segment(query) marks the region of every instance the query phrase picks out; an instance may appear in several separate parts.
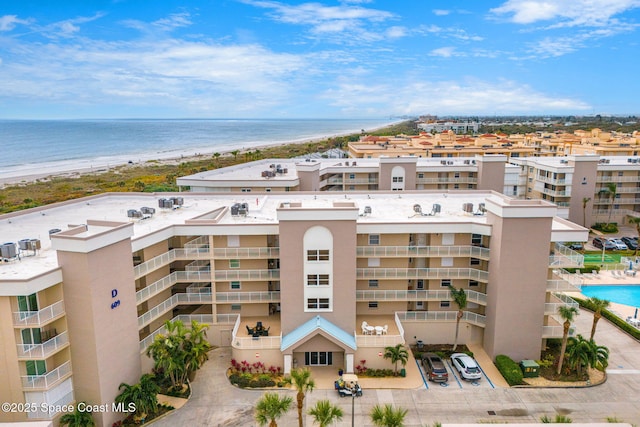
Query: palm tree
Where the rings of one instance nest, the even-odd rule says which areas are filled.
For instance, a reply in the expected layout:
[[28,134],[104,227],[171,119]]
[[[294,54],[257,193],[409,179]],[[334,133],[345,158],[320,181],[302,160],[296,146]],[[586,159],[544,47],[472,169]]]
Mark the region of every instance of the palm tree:
[[[640,217],[629,217],[629,224],[634,224],[636,228],[636,232],[637,232],[639,239],[640,237]],[[635,252],[635,256],[639,255],[638,254],[638,247],[636,246]]]
[[394,373],[397,375],[397,363],[401,362],[403,366],[406,366],[409,356],[407,351],[402,344],[398,344],[393,347],[386,347],[384,354],[384,359],[390,359],[391,363],[393,363],[395,367]]
[[609,349],[604,346],[597,345],[594,340],[586,340],[582,335],[578,335],[574,338],[569,338],[567,349],[567,357],[569,362],[576,368],[576,372],[580,375],[582,374],[582,368],[587,367],[595,369],[604,370],[608,365]]
[[81,411],[78,409],[78,405],[76,405],[74,410],[72,413],[68,413],[64,415],[60,418],[60,426],[77,427],[91,427],[95,426],[95,422],[93,419],[91,411],[85,410]]
[[297,391],[296,400],[297,398],[298,421],[299,427],[303,427],[303,405],[306,393],[311,391],[315,388],[315,383],[311,376],[311,371],[306,368],[301,368],[297,369],[293,369],[289,377],[287,377],[286,382],[293,385]]
[[391,404],[386,404],[383,408],[378,405],[374,406],[370,414],[370,418],[375,426],[384,427],[400,427],[404,426],[404,419],[408,411],[402,408],[394,409]]
[[277,427],[276,419],[280,418],[289,410],[293,400],[291,397],[287,396],[280,397],[279,394],[271,392],[266,392],[256,404],[255,419],[260,426],[268,425],[271,427]]
[[583,215],[583,226],[586,227],[586,211],[587,205],[591,200],[591,198],[589,197],[585,197],[582,199]]
[[321,400],[316,403],[316,405],[310,409],[309,408],[308,414],[314,418],[314,422],[318,424],[321,427],[327,427],[337,421],[341,420],[343,416],[343,412],[342,409],[334,405],[328,400]]
[[121,403],[127,406],[130,404],[135,404],[135,413],[142,418],[146,418],[146,414],[152,414],[156,412],[158,407],[157,395],[160,390],[159,386],[155,383],[152,375],[145,374],[140,378],[140,382],[134,385],[130,385],[123,382],[118,388],[121,392],[115,399],[115,403]]
[[231,150],[231,154],[234,156],[234,160],[237,160],[237,157],[240,152],[239,150],[233,150],[232,152]]
[[450,288],[452,298],[455,303],[458,307],[458,311],[456,319],[456,323],[454,343],[452,351],[456,350],[457,346],[459,331],[459,327],[460,321],[464,314],[464,310],[467,306],[467,296],[464,289],[457,289],[451,285],[449,285],[449,290]]
[[578,310],[576,307],[563,305],[558,308],[558,312],[560,316],[564,321],[563,326],[563,335],[557,370],[557,374],[560,375],[562,367],[564,362],[564,358],[567,345],[568,337],[571,324],[577,314],[578,316]]
[[222,155],[218,152],[215,152],[213,155],[214,160],[215,158],[216,167],[220,166],[219,165],[219,157]]
[[607,188],[606,191],[608,195],[611,200],[610,205],[608,220],[608,224],[612,223],[611,222],[611,216],[613,211],[613,207],[617,193],[617,184],[612,182],[607,184]]
[[590,338],[590,340],[593,340],[595,334],[598,321],[602,318],[602,311],[607,308],[610,304],[609,300],[600,299],[596,297],[590,297],[588,300],[594,312],[593,316],[593,320]]

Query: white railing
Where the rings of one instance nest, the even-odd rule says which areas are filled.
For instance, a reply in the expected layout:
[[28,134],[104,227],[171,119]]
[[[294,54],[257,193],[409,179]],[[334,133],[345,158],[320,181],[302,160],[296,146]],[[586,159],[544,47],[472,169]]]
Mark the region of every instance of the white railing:
[[279,258],[279,247],[253,247],[249,248],[213,248],[213,257],[217,259],[235,259],[258,258]]
[[563,279],[551,279],[547,281],[547,286],[546,290],[549,292],[581,292],[581,285],[577,285],[572,283],[567,280]]
[[239,349],[280,349],[282,340],[282,335],[277,336],[271,336],[249,337],[241,337],[235,336],[232,341],[232,347]]
[[38,311],[22,311],[13,313],[15,326],[43,326],[53,319],[65,313],[63,301],[59,301]]
[[356,335],[356,343],[357,347],[385,347],[394,346],[398,344],[404,344],[405,341],[402,335]]
[[394,319],[399,332],[399,335],[403,337],[403,342],[404,340],[404,338],[405,332],[401,322],[396,312],[394,315]]
[[60,334],[40,344],[17,344],[19,358],[40,359],[45,359],[56,352],[68,343],[68,333],[65,331]]
[[353,178],[353,179],[337,177],[331,177],[326,180],[328,184],[334,185],[339,184],[343,184],[347,185],[352,184],[378,184],[378,178]]
[[[456,322],[458,311],[412,311],[410,312],[397,312],[398,319],[402,321],[440,322]],[[486,316],[464,310],[462,320],[483,327],[486,325]]]
[[581,254],[565,246],[555,242],[554,254],[549,257],[549,267],[561,267],[565,266],[570,267],[582,267],[584,264],[584,256]]
[[568,182],[564,179],[556,179],[548,177],[540,176],[536,176],[535,179],[536,181],[541,182],[548,183],[556,185],[566,185]]
[[[447,289],[441,290],[356,290],[356,301],[448,301],[452,300],[451,291]],[[486,294],[471,290],[465,290],[468,301],[486,305]]]
[[184,244],[185,249],[205,249],[209,247],[209,236],[205,235],[196,238]]
[[488,282],[488,272],[481,270],[470,268],[357,268],[356,273],[357,279],[382,279],[386,278],[397,279],[439,279],[456,279],[460,278],[476,280],[484,282]]
[[196,247],[194,248],[174,249],[153,258],[134,267],[134,277],[137,279],[161,267],[169,264],[177,260],[206,259],[210,258],[210,252],[208,247]]
[[[74,402],[74,394],[73,390],[54,402],[50,403],[46,401],[38,405],[38,410],[28,412],[28,419],[50,419],[54,418],[56,414],[60,413],[64,409],[66,405],[69,405]],[[46,407],[47,411],[42,410]]]
[[138,317],[138,322],[139,328],[142,328],[161,316],[178,305],[180,304],[203,303],[212,303],[212,295],[204,293],[179,293],[174,295],[158,305],[154,307],[142,315]]
[[212,282],[211,271],[199,272],[176,271],[165,277],[136,292],[136,300],[137,304],[143,302],[162,291],[180,282]]
[[596,182],[636,182],[640,181],[640,177],[636,176],[607,176],[600,175],[596,176]]
[[214,277],[216,281],[224,281],[247,280],[268,280],[279,279],[279,269],[262,269],[258,270],[219,270],[214,272]]
[[362,257],[416,257],[420,256],[441,257],[473,257],[481,259],[489,259],[490,253],[489,249],[476,246],[357,246],[357,256]]
[[215,293],[216,302],[221,303],[225,302],[228,303],[234,303],[245,302],[249,303],[270,302],[280,302],[280,291],[262,291],[260,292],[219,292]]
[[47,389],[52,387],[71,372],[71,362],[67,361],[55,369],[43,375],[32,375],[22,376],[22,385],[24,389],[47,388]]
[[559,307],[573,307],[577,309],[579,308],[579,304],[569,297],[563,294],[559,293],[553,293],[555,298],[562,302],[549,302],[545,303],[545,315],[557,315]]
[[[236,314],[224,314],[216,315],[216,320],[214,323],[212,314],[192,314],[188,315],[179,315],[170,320],[173,321],[181,320],[186,326],[190,326],[192,319],[199,323],[209,325],[213,324],[220,325],[229,325],[234,324],[239,316]],[[151,333],[151,334],[140,341],[140,353],[144,352],[154,340],[156,336],[166,332],[166,328],[164,324],[163,325]]]
[[[557,326],[543,326],[542,338],[562,338],[564,333],[564,328],[561,324],[560,326],[556,325]],[[569,331],[569,336],[574,336],[575,332],[575,328],[571,327]]]
[[424,177],[422,178],[416,178],[416,184],[433,184],[464,183],[477,183],[477,177],[457,177],[459,178],[453,177]]
[[196,260],[186,264],[184,270],[186,271],[193,272],[200,271],[200,272],[209,271],[210,273],[211,268],[209,260]]

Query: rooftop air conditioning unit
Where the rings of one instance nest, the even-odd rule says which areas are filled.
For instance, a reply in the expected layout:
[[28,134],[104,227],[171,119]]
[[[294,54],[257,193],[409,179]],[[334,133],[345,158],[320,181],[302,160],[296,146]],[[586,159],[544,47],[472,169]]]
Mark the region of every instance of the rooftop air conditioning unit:
[[414,212],[418,213],[422,213],[422,210],[421,205],[417,204],[414,204],[413,207]]
[[468,213],[472,213],[473,211],[473,203],[464,203],[462,207],[463,211]]
[[372,209],[371,206],[365,206],[364,209],[364,213],[366,214],[370,214],[372,213]]

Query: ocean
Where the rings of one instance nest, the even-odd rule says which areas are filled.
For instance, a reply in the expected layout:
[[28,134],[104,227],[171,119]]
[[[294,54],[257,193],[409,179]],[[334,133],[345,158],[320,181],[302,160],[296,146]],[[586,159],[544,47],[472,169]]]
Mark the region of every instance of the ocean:
[[389,119],[286,119],[173,119],[122,119],[118,120],[0,120],[0,145],[2,152],[0,159],[0,178],[32,175],[46,171],[52,173],[71,170],[107,167],[130,162],[137,163],[152,160],[230,151],[236,149],[254,149],[262,146],[336,136],[378,128],[396,122]]

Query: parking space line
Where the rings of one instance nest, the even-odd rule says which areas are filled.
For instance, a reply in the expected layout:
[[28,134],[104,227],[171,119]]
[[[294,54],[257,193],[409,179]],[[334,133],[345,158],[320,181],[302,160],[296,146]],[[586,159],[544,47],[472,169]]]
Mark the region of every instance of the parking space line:
[[485,372],[481,367],[479,363],[478,362],[478,366],[484,376],[492,388],[495,389],[495,386],[489,378]]
[[446,362],[450,369],[450,371],[451,371],[459,386],[459,388],[463,388],[461,383],[457,375],[457,372],[451,364],[449,360],[446,361]]
[[420,373],[423,380],[424,386],[425,384],[426,389],[429,389],[429,387],[426,379],[420,365],[417,360],[417,359],[415,360],[418,367],[418,369]]

